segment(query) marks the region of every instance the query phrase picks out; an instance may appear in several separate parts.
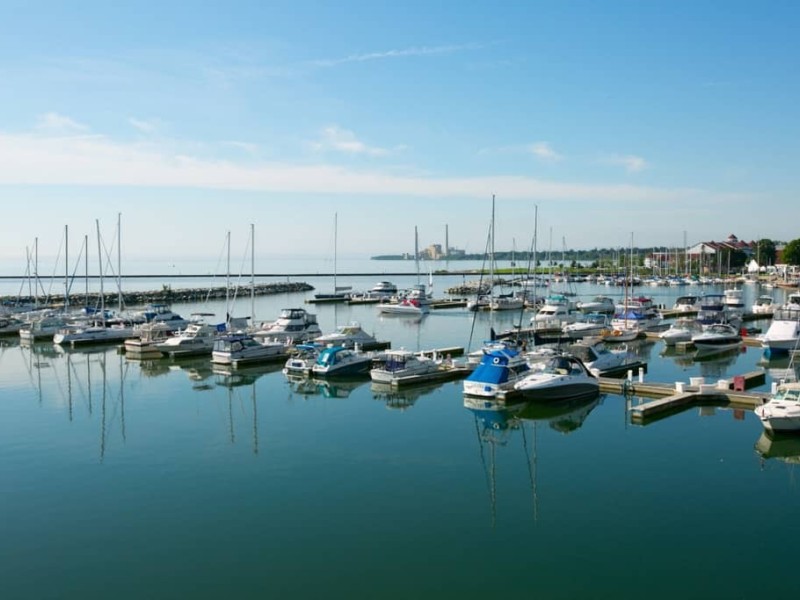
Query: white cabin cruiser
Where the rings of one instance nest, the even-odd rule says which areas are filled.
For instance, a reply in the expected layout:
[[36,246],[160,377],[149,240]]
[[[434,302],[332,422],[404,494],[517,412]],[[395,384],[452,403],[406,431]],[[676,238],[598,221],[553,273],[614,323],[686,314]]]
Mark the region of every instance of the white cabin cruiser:
[[742,339],[740,334],[733,326],[723,323],[708,325],[702,332],[692,336],[691,341],[700,353],[721,352],[740,347]]
[[766,333],[761,336],[762,345],[770,352],[777,353],[785,353],[797,348],[800,341],[800,293],[792,293],[786,303],[775,310],[772,322]]
[[156,345],[156,349],[165,354],[172,356],[184,356],[200,354],[211,354],[216,337],[225,331],[225,324],[216,326],[196,321],[187,326],[186,329]]
[[611,314],[615,312],[615,302],[611,297],[603,295],[599,295],[594,297],[591,301],[579,302],[577,305],[578,310],[584,313],[600,313]]
[[666,346],[674,346],[678,343],[691,341],[693,336],[702,333],[703,327],[697,320],[693,318],[684,317],[676,319],[668,329],[659,334],[659,338],[664,342]]
[[254,337],[262,339],[271,339],[277,341],[291,341],[295,344],[311,340],[322,334],[315,314],[308,313],[304,308],[286,308],[281,310],[279,316],[275,321],[262,323],[259,329],[253,333]]
[[602,313],[587,313],[578,321],[564,325],[562,331],[572,339],[576,339],[598,335],[603,331],[610,327],[610,322],[607,315]]
[[382,383],[396,383],[402,380],[417,376],[429,374],[438,371],[442,362],[438,360],[406,350],[386,350],[385,359],[381,365],[370,370],[370,377],[373,382]]
[[701,300],[700,296],[693,295],[679,296],[673,305],[672,310],[680,312],[696,312],[700,310]]
[[599,393],[599,381],[578,358],[568,355],[554,357],[546,362],[541,369],[534,370],[523,379],[515,384],[514,388],[537,400],[543,400],[554,401],[595,395]]
[[752,314],[768,316],[773,315],[776,309],[774,298],[770,295],[760,295],[753,304],[751,310]]
[[337,327],[335,332],[319,336],[315,338],[314,342],[324,345],[329,345],[342,346],[350,348],[358,347],[365,350],[381,347],[385,347],[386,344],[377,340],[374,336],[364,331],[358,322],[351,322],[350,324]]
[[215,340],[213,345],[211,362],[217,364],[237,365],[241,363],[256,362],[279,359],[287,356],[287,347],[285,343],[277,342],[261,342],[251,335],[235,334],[219,337]]
[[800,431],[800,383],[794,382],[779,385],[775,394],[764,404],[757,407],[754,411],[761,421],[766,430],[773,432],[788,432]]

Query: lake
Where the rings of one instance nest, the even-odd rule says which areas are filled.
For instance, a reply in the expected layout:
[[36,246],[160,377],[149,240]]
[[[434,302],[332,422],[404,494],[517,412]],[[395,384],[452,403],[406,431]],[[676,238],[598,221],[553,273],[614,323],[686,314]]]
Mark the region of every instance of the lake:
[[[434,597],[481,598],[493,596],[664,598],[749,598],[795,591],[790,575],[800,493],[794,469],[800,455],[800,442],[790,439],[766,448],[760,424],[752,412],[698,407],[645,426],[631,425],[625,397],[607,394],[592,402],[553,407],[525,405],[509,409],[465,403],[459,382],[389,393],[364,381],[291,383],[275,365],[229,371],[212,368],[207,359],[134,361],[108,347],[66,351],[45,343],[23,348],[15,338],[0,338],[0,506],[3,522],[0,549],[3,598]],[[519,314],[473,314],[461,309],[436,311],[419,321],[378,315],[374,306],[315,305],[323,331],[354,320],[395,347],[478,346],[493,326],[498,331],[519,322]],[[642,340],[630,349],[649,364],[648,380],[671,382],[701,375],[714,380],[766,367],[766,390],[788,365],[788,359],[766,360],[757,347],[699,362],[686,355],[665,356],[661,342]],[[301,306],[310,293],[256,298],[257,319],[273,319],[281,307]],[[670,305],[676,295],[715,290],[696,288],[651,288],[659,303]],[[183,314],[202,309],[224,315],[225,305],[174,305]],[[582,284],[575,289],[583,297],[622,290]],[[462,281],[461,276],[433,280],[436,291]],[[373,285],[375,276],[345,282],[363,290]],[[239,297],[236,313],[249,313],[249,298]],[[414,281],[410,276],[392,278],[402,286]],[[324,292],[328,278],[310,281]],[[746,302],[759,292],[746,285]]]

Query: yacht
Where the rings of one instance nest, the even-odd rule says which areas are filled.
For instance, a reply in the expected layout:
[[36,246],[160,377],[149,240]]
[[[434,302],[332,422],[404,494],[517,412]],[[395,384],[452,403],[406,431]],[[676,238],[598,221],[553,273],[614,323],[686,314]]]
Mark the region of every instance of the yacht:
[[400,302],[396,303],[382,303],[378,305],[379,311],[384,314],[399,314],[416,316],[420,316],[429,312],[429,306],[430,300],[427,295],[424,284],[416,284]]
[[774,298],[770,295],[760,295],[752,305],[751,312],[755,315],[772,316],[776,308],[775,305]]
[[784,304],[774,311],[772,322],[766,333],[761,336],[762,346],[772,353],[785,353],[797,348],[800,341],[800,293],[792,293]]
[[346,348],[342,346],[331,346],[322,350],[312,368],[312,375],[321,377],[330,376],[343,376],[365,374],[369,372],[372,361],[372,355]]
[[684,317],[676,319],[668,329],[659,334],[659,338],[664,342],[666,346],[674,346],[678,343],[691,341],[693,336],[702,333],[703,327],[696,319]]
[[275,321],[262,323],[259,329],[253,332],[253,336],[260,339],[270,339],[276,341],[300,343],[313,339],[323,333],[318,324],[316,315],[309,313],[303,308],[284,308]]
[[731,309],[742,310],[744,309],[743,294],[743,290],[737,288],[725,289],[723,302],[726,308]]
[[100,343],[121,342],[133,335],[133,329],[122,325],[108,326],[101,323],[89,324],[73,324],[66,325],[57,331],[53,338],[53,342],[58,345],[67,344],[72,345]]
[[156,345],[156,349],[165,354],[172,356],[184,356],[202,354],[211,354],[214,342],[218,335],[225,331],[225,325],[221,324],[216,326],[196,321],[189,324],[186,329]]
[[692,336],[691,341],[699,352],[720,352],[730,350],[740,346],[742,339],[740,334],[733,326],[723,323],[718,323],[707,326],[703,331]]
[[576,315],[572,312],[571,303],[567,298],[561,295],[554,295],[547,298],[544,304],[531,319],[531,324],[537,329],[556,329],[560,330],[566,325],[576,321]]
[[261,342],[251,335],[235,334],[216,338],[213,345],[211,362],[217,364],[225,364],[236,365],[242,363],[276,360],[287,356],[287,344],[280,342]]
[[166,325],[170,331],[177,331],[185,328],[191,322],[171,310],[169,306],[165,304],[149,304],[141,311],[133,315],[134,321],[142,323],[162,323]]
[[398,294],[398,289],[396,285],[388,281],[380,281],[369,290],[368,294],[373,297],[384,298],[390,298]]
[[577,339],[585,337],[598,335],[604,330],[610,328],[610,323],[607,315],[602,313],[587,313],[578,321],[564,325],[562,330],[566,335],[572,339]]
[[611,314],[615,312],[615,305],[614,301],[610,296],[599,295],[594,297],[591,301],[579,302],[577,305],[578,310],[584,313],[600,313]]
[[551,401],[593,396],[599,393],[599,381],[577,357],[567,355],[550,358],[540,369],[533,370],[524,378],[514,385],[515,389],[523,392],[532,399]]
[[479,364],[464,382],[463,393],[474,396],[495,397],[501,391],[512,389],[515,383],[528,374],[530,368],[524,356],[517,350],[507,347],[495,345],[489,348],[485,348]]
[[315,338],[314,342],[324,345],[328,345],[343,346],[349,348],[358,347],[363,350],[367,350],[385,347],[388,343],[378,341],[374,336],[364,331],[358,322],[351,322],[350,324],[337,327],[335,332],[319,336]]
[[385,359],[380,366],[370,370],[370,377],[373,382],[382,383],[396,383],[404,379],[425,375],[438,371],[442,362],[433,358],[414,353],[407,350],[402,349],[398,350],[386,350]]
[[764,404],[757,407],[754,411],[766,429],[771,432],[794,432],[800,430],[800,383],[794,382],[779,385],[774,395]]
[[521,310],[524,306],[524,297],[516,294],[503,294],[492,298],[489,302],[489,309],[493,311],[516,310]]
[[610,350],[606,348],[603,342],[596,342],[592,344],[581,342],[577,342],[568,346],[566,353],[579,359],[591,373],[602,372],[620,368],[628,362],[629,356],[627,349]]
[[169,323],[162,321],[153,321],[134,327],[134,337],[129,338],[124,340],[124,348],[126,353],[133,355],[151,353],[161,354],[156,345],[163,342],[171,336],[173,332]]
[[701,301],[701,297],[694,295],[679,296],[673,305],[672,310],[680,312],[690,312],[695,313],[700,309]]

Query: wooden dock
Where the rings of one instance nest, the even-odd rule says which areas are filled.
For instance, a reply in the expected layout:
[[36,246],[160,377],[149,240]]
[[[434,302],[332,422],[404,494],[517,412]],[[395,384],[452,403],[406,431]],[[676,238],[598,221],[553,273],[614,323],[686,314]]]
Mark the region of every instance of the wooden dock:
[[417,385],[452,381],[466,378],[473,370],[465,366],[454,366],[450,368],[442,368],[434,372],[423,375],[410,376],[394,380],[390,384],[392,388],[403,389]]
[[601,391],[609,393],[619,394],[629,397],[634,396],[653,398],[649,401],[629,407],[631,422],[638,423],[648,422],[671,415],[696,405],[707,405],[728,406],[735,408],[752,409],[766,401],[769,396],[769,392],[746,392],[747,388],[762,385],[766,380],[764,371],[755,371],[727,380],[721,380],[715,383],[700,383],[696,385],[686,385],[683,381],[672,385],[664,383],[645,382],[629,379],[621,380],[601,377]]

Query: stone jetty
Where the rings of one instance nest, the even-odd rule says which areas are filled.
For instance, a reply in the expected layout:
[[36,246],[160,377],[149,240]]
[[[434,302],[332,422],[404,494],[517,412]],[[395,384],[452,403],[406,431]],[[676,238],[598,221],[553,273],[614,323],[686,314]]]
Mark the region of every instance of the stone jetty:
[[[203,302],[207,300],[217,300],[226,298],[226,286],[174,289],[168,285],[164,285],[161,289],[157,290],[130,292],[123,292],[123,302],[125,306],[137,306],[151,303],[170,304]],[[316,289],[306,282],[276,282],[254,285],[254,293],[259,296],[310,291]],[[99,294],[91,293],[87,296],[82,293],[72,293],[70,297],[70,304],[74,306],[94,305],[99,304]],[[12,305],[33,303],[34,299],[30,297],[5,296],[0,298],[0,303]],[[105,293],[105,304],[109,307],[115,306],[118,301],[118,291]],[[240,299],[249,297],[251,291],[250,286],[239,287],[237,294]],[[54,296],[49,299],[51,304],[63,304],[63,297]],[[230,290],[228,295],[233,295],[235,290]],[[40,297],[39,302],[44,300]]]

